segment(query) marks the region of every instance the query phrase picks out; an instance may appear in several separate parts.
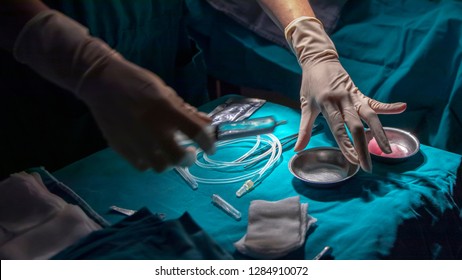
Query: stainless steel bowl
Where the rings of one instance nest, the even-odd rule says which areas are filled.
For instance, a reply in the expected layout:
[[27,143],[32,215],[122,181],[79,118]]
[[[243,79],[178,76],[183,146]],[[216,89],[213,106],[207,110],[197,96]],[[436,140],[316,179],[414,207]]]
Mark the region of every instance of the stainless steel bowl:
[[388,127],[384,127],[384,130],[388,138],[393,151],[392,154],[386,154],[381,152],[380,148],[375,144],[376,142],[370,129],[365,129],[366,140],[368,144],[370,154],[372,159],[383,162],[394,163],[401,162],[415,155],[420,149],[420,143],[418,139],[413,135],[409,132],[400,129]]
[[335,186],[355,175],[359,171],[359,166],[351,163],[346,159],[338,148],[330,147],[320,147],[302,151],[292,157],[289,163],[289,170],[295,177],[312,186],[319,187],[330,187]]

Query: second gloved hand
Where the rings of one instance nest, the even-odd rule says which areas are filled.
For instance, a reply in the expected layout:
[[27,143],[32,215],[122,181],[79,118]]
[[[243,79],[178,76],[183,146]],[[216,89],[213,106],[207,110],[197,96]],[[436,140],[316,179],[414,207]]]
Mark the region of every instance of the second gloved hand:
[[87,104],[110,146],[118,152],[139,169],[143,170],[151,167],[157,171],[161,171],[172,165],[188,165],[193,162],[194,152],[179,145],[175,140],[175,133],[180,132],[192,139],[205,151],[211,153],[214,149],[214,138],[206,132],[205,127],[210,121],[207,117],[185,102],[155,74],[131,63],[102,41],[89,35],[86,28],[64,15],[54,10],[48,10],[37,15],[26,24],[16,40],[14,50],[14,54],[17,60],[29,66],[45,78],[66,89],[70,90]]
[[[355,85],[348,74],[341,65],[334,45],[324,30],[320,21],[312,17],[301,17],[291,22],[285,29],[285,35],[288,42],[297,57],[302,69],[302,82],[300,95],[301,107],[301,119],[299,137],[294,150],[299,151],[306,147],[311,137],[311,129],[316,118],[321,113],[325,117],[341,151],[350,162],[361,165],[362,169],[368,172],[372,171],[372,166],[361,119],[365,121],[370,128],[381,149],[388,154],[392,151],[377,114],[395,114],[403,112],[406,108],[406,104],[401,102],[389,104],[379,102],[362,94]],[[345,126],[346,125],[351,133],[353,140],[352,144],[349,138]]]
[[200,113],[193,107],[186,103],[156,75],[125,60],[119,55],[113,54],[87,74],[78,91],[78,95],[87,103],[110,146],[130,161],[133,165],[142,170],[151,167],[158,171],[162,171],[172,165],[188,166],[194,163],[195,155],[194,150],[182,148],[175,140],[175,135],[178,131],[194,140],[208,153],[213,152],[215,139],[203,129],[210,122],[205,114]]

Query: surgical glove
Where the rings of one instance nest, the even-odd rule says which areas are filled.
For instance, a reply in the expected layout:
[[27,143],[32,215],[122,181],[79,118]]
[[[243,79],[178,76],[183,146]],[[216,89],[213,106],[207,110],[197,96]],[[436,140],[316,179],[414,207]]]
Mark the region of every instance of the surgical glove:
[[88,30],[77,22],[54,10],[49,10],[38,14],[26,24],[16,40],[14,48],[14,56],[20,62],[28,65],[43,77],[72,92],[87,104],[110,146],[141,171],[151,167],[157,171],[162,171],[172,165],[191,165],[195,156],[193,149],[181,147],[174,139],[174,135],[180,132],[192,139],[206,152],[214,153],[214,137],[204,129],[209,122],[209,118],[185,102],[155,74],[131,63],[102,41],[89,35]]
[[[371,172],[372,166],[361,119],[365,121],[370,128],[381,149],[386,153],[391,153],[391,148],[377,114],[395,114],[403,112],[406,108],[406,103],[382,103],[367,97],[360,92],[340,63],[339,58],[333,43],[325,32],[320,21],[312,17],[300,17],[291,22],[285,29],[285,35],[302,68],[302,82],[300,95],[301,107],[301,120],[298,140],[295,146],[295,151],[299,151],[305,148],[310,140],[312,126],[320,112],[326,119],[339,147],[344,155],[351,163],[360,164],[363,170]],[[353,139],[354,147],[348,136],[346,126],[349,130]]]

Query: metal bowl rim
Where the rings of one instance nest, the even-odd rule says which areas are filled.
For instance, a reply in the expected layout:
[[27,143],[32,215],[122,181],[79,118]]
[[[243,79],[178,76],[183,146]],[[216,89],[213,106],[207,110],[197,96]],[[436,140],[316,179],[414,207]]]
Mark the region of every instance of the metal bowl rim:
[[[420,142],[416,136],[409,132],[402,129],[391,127],[383,127],[384,130],[387,131],[386,130],[398,132],[403,134],[411,138],[416,145],[416,149],[409,154],[403,157],[399,157],[395,158],[391,157],[386,157],[371,153],[370,154],[376,157],[385,159],[390,160],[394,160],[406,159],[411,157],[418,153],[420,149]],[[372,133],[371,129],[366,127],[365,132],[369,132]]]
[[[325,182],[317,181],[311,181],[301,177],[297,174],[294,171],[292,167],[293,165],[293,161],[298,158],[301,154],[318,151],[321,150],[332,150],[340,152],[343,155],[340,149],[335,147],[331,147],[325,146],[327,147],[318,147],[307,149],[297,153],[290,159],[289,164],[289,170],[292,174],[294,176],[298,179],[304,182],[314,185],[331,185],[340,183],[345,181],[349,179],[358,173],[360,166],[356,164],[356,167],[354,171],[351,175],[345,177],[340,180],[336,181]],[[354,165],[347,160],[347,159],[345,159],[348,163],[350,165]]]

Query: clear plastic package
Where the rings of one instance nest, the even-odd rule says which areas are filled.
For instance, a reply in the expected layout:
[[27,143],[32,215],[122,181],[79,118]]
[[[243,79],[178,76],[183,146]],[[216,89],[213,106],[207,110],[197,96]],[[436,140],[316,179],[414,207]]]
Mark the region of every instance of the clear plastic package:
[[255,98],[247,98],[231,97],[224,103],[216,107],[213,111],[208,114],[212,119],[212,125],[215,125],[226,122],[231,122],[240,121],[245,119],[249,117],[257,110],[262,107],[266,100]]

